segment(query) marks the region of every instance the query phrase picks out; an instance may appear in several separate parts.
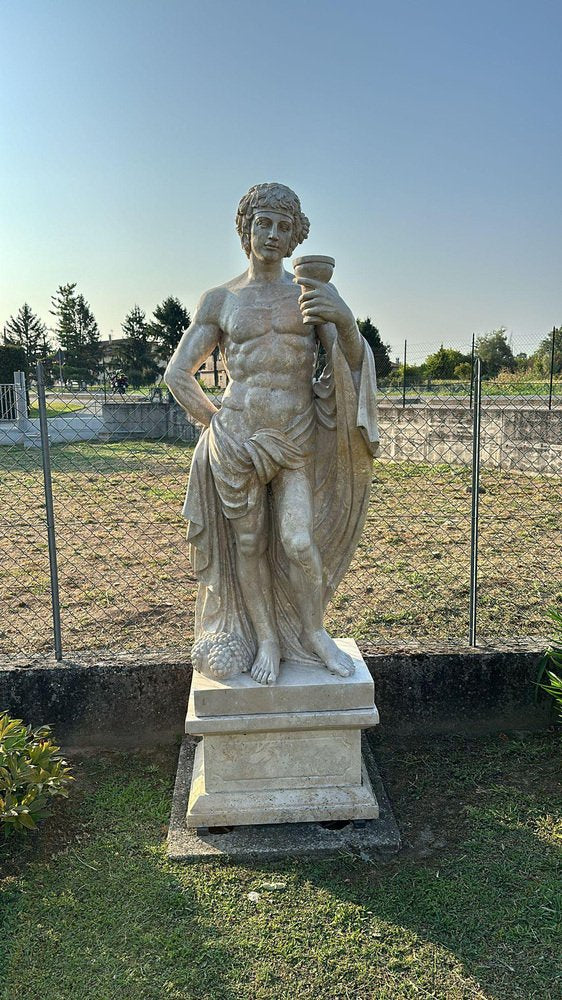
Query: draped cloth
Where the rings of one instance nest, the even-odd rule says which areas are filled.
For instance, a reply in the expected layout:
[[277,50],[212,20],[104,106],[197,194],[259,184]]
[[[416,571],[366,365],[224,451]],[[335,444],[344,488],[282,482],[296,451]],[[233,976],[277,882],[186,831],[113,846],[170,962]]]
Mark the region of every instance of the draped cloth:
[[[280,468],[310,468],[314,504],[314,538],[320,553],[323,570],[323,604],[325,608],[348,568],[366,519],[372,475],[372,460],[377,451],[379,438],[376,411],[376,376],[372,352],[364,340],[360,370],[352,373],[336,336],[330,361],[319,379],[313,380],[313,404],[284,430],[262,429],[245,441],[234,440],[220,424],[220,410],[202,434],[194,452],[183,515],[188,521],[189,554],[199,586],[195,619],[195,640],[207,633],[237,633],[254,656],[257,650],[254,631],[237,578],[234,537],[230,522],[250,510]],[[269,518],[269,545],[265,556],[270,562],[274,606],[282,658],[315,663],[317,659],[302,648],[299,639],[302,627],[289,582],[288,561],[280,541],[275,516]]]

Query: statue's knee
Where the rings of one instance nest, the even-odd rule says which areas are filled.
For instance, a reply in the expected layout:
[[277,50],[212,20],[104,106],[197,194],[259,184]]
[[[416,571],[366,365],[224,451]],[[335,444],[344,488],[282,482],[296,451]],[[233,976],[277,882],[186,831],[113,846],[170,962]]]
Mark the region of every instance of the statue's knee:
[[295,531],[290,530],[283,534],[282,539],[283,546],[287,555],[290,560],[300,563],[306,562],[310,557],[313,544],[312,538],[309,532],[301,530]]

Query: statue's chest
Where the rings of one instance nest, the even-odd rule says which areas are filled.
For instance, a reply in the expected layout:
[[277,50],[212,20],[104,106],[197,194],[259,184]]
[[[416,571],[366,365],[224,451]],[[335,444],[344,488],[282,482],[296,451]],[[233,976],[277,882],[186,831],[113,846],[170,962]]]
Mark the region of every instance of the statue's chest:
[[249,301],[237,301],[231,302],[222,323],[223,331],[231,342],[240,344],[272,335],[277,336],[310,336],[310,327],[303,325],[302,316],[294,294],[268,298],[256,296]]

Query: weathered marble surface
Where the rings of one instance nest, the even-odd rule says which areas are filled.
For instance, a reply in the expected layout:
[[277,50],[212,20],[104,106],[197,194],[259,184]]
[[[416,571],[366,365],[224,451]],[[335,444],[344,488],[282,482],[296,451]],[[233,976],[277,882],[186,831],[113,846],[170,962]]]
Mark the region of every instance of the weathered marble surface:
[[268,823],[287,823],[376,818],[379,810],[361,760],[361,729],[378,723],[378,714],[374,705],[373,682],[355,644],[350,640],[336,640],[358,666],[352,678],[331,677],[319,666],[285,664],[275,690],[260,687],[244,676],[219,681],[195,674],[186,721],[186,733],[204,736],[196,752],[187,817],[187,827]]
[[374,698],[374,681],[353,639],[338,639],[337,644],[350,658],[354,665],[354,673],[343,683],[340,677],[330,674],[318,664],[305,664],[283,660],[282,679],[275,687],[256,685],[248,674],[243,674],[224,680],[209,678],[194,671],[191,689],[192,710],[198,721],[207,716],[254,716],[270,713],[323,713],[354,709],[373,710]]
[[362,782],[344,786],[331,786],[323,788],[298,787],[276,790],[268,788],[251,791],[232,790],[213,792],[206,789],[203,758],[204,754],[203,744],[199,744],[196,750],[187,817],[187,826],[191,828],[283,823],[307,823],[356,819],[366,820],[378,818],[379,808],[366,769],[362,764]]
[[[317,260],[314,271],[303,257],[295,268],[300,285],[283,267],[283,261],[308,235],[309,223],[294,192],[278,183],[252,187],[239,204],[236,223],[249,264],[246,272],[204,294],[190,326],[167,367],[166,380],[175,398],[194,419],[206,426],[194,454],[185,507],[192,564],[199,583],[193,665],[209,677],[232,677],[247,671],[254,681],[267,686],[277,681],[281,660],[323,665],[333,674],[350,678],[355,666],[345,649],[335,644],[323,627],[323,611],[346,571],[358,541],[366,514],[378,436],[375,403],[376,383],[373,356],[357,328],[353,313],[329,281],[334,259]],[[216,347],[220,349],[230,380],[219,410],[197,383],[196,372]],[[319,346],[325,350],[326,364],[319,378],[314,374]]]

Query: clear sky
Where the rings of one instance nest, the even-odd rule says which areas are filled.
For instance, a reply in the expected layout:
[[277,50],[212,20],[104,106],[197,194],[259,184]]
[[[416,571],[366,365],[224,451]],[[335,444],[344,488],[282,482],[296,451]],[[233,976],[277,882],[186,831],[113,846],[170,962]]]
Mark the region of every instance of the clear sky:
[[559,1],[467,0],[386,0],[285,0],[284,4],[249,0],[1,0],[1,186],[0,326],[25,300],[47,322],[51,295],[59,284],[75,280],[94,311],[103,337],[118,335],[124,315],[136,302],[149,313],[168,294],[176,295],[192,310],[202,291],[242,271],[246,263],[233,224],[238,199],[254,183],[275,179],[296,189],[312,226],[306,250],[336,257],[334,280],[357,316],[369,314],[396,355],[405,336],[419,353],[441,342],[468,345],[472,335],[505,325],[513,334],[514,350],[531,347],[562,318],[562,5]]

